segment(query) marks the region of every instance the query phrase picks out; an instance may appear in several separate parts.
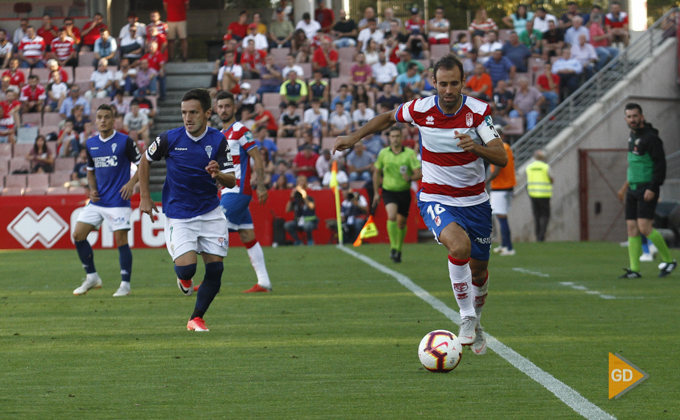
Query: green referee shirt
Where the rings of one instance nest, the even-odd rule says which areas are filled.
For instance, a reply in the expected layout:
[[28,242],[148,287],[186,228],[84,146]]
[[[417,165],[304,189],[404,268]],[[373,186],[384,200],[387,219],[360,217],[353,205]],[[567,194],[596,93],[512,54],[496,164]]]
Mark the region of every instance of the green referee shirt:
[[389,146],[381,150],[374,165],[376,169],[381,169],[383,173],[383,181],[382,188],[389,191],[396,192],[402,192],[410,189],[410,182],[403,179],[402,172],[405,171],[410,176],[412,176],[413,170],[421,167],[421,163],[413,149],[405,147],[399,154],[395,154]]

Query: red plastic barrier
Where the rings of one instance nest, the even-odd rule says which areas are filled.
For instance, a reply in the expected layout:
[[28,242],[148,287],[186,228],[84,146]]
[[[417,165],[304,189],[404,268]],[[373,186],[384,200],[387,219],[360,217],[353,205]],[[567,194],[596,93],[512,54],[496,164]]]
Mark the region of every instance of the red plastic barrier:
[[[0,230],[0,249],[73,249],[71,233],[74,228],[79,213],[86,204],[86,197],[78,195],[65,195],[63,196],[32,196],[0,197],[0,224],[6,228]],[[256,237],[263,246],[271,246],[273,239],[273,218],[292,219],[293,213],[285,213],[285,207],[290,197],[290,189],[281,191],[270,191],[267,203],[263,207],[253,198],[250,208],[254,222]],[[156,248],[165,246],[164,229],[164,215],[156,215],[153,222],[147,215],[142,215],[138,209],[139,195],[132,197],[132,228],[128,237],[132,248]],[[325,219],[335,219],[335,207],[333,193],[329,190],[316,190],[308,192],[317,204],[316,213],[320,220],[319,227],[313,234],[316,244],[324,244],[329,242],[331,235],[325,224]],[[94,248],[115,248],[112,232],[107,227],[91,233],[88,239]],[[379,233],[377,237],[370,239],[366,242],[384,243],[389,241],[386,230],[386,217],[384,206],[380,205],[374,217]],[[417,231],[418,210],[413,199],[411,206],[406,242],[417,242]],[[235,246],[242,246],[237,233],[232,233],[230,237],[230,245]]]

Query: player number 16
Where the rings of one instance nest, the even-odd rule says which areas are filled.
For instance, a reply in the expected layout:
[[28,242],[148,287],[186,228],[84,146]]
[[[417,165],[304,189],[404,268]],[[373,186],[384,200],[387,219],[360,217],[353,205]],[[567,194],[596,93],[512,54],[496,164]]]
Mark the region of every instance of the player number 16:
[[435,204],[434,209],[432,205],[427,206],[427,212],[433,220],[435,219],[436,215],[438,215],[442,214],[445,210],[440,204]]

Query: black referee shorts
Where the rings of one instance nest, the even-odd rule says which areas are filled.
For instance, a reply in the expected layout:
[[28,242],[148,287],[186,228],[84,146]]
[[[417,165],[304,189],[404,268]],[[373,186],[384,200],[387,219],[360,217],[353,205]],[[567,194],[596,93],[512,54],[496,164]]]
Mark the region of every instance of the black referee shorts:
[[649,201],[644,201],[644,194],[649,184],[645,183],[646,184],[638,184],[635,190],[629,188],[626,194],[625,211],[626,220],[635,220],[639,218],[650,219],[654,220],[656,206],[657,206],[659,195],[658,191],[655,192],[655,196],[653,200]]
[[385,205],[392,203],[397,203],[397,213],[405,217],[408,217],[410,207],[411,199],[411,193],[410,189],[405,191],[399,192],[394,192],[383,189],[382,196]]

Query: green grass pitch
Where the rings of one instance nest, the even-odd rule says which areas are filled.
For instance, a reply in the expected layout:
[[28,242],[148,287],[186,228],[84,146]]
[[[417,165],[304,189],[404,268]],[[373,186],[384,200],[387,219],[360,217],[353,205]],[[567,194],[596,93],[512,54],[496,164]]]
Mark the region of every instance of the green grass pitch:
[[[84,276],[75,251],[4,252],[0,254],[0,385],[0,419],[404,419],[429,418],[526,419],[576,419],[581,417],[551,393],[492,351],[479,358],[466,349],[459,367],[450,374],[434,374],[422,369],[416,354],[421,337],[433,329],[448,329],[456,333],[459,328],[392,278],[331,246],[266,248],[265,254],[274,289],[273,294],[241,294],[256,282],[244,248],[231,249],[225,263],[222,289],[205,317],[210,333],[188,332],[185,327],[196,298],[183,296],[176,286],[172,263],[165,250],[134,250],[132,295],[122,298],[111,297],[120,282],[117,251],[95,251],[95,261],[105,286],[80,297],[71,295]],[[627,251],[615,244],[597,243],[518,244],[516,257],[491,257],[489,295],[482,320],[486,331],[618,419],[671,419],[680,417],[680,364],[678,322],[680,271],[658,280],[656,263],[642,263],[642,280],[616,280],[627,262]],[[408,277],[453,309],[457,308],[449,283],[445,248],[431,244],[405,245],[402,265],[389,261],[387,245],[365,245],[356,250]],[[618,400],[607,400],[607,352],[617,352],[650,374],[649,379]],[[574,289],[559,282],[571,282],[588,290]],[[616,297],[606,300],[593,292]],[[550,276],[519,272],[516,268]]]

